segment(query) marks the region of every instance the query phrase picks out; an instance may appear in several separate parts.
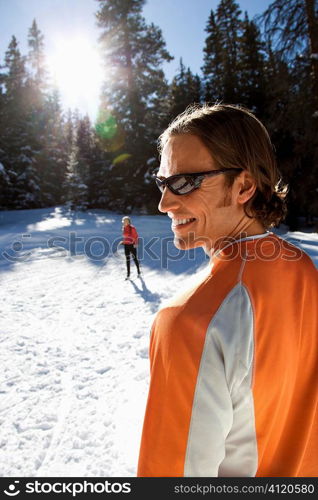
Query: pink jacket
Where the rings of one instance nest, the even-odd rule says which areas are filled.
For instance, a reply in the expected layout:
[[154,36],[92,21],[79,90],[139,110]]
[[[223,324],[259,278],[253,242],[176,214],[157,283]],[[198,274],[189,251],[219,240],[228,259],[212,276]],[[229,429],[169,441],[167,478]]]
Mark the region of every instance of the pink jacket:
[[128,225],[124,227],[123,232],[123,243],[126,244],[131,244],[136,245],[138,242],[138,234],[135,227],[131,225]]

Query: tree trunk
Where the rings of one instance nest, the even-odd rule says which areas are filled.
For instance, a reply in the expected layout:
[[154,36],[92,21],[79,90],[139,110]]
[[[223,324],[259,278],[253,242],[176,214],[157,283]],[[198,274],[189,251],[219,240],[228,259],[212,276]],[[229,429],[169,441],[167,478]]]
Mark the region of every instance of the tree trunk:
[[315,11],[315,4],[317,0],[305,0],[306,12],[310,45],[311,57],[312,88],[313,105],[313,109],[312,111],[315,118],[316,127],[318,123],[318,21],[317,14]]

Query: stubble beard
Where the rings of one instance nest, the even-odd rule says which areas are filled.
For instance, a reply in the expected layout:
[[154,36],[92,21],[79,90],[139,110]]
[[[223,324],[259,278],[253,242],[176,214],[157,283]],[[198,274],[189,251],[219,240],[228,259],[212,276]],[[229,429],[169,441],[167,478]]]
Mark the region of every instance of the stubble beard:
[[183,250],[189,250],[194,248],[203,247],[203,249],[212,247],[212,240],[209,238],[205,236],[196,236],[196,234],[192,231],[184,237],[183,238],[176,235],[174,235],[174,244],[178,249]]
[[[194,232],[189,232],[185,237],[181,237],[174,234],[174,244],[178,249],[183,250],[189,250],[198,247],[202,247],[206,253],[210,253],[214,245],[213,240],[204,236],[196,236]],[[221,209],[229,207],[232,205],[232,192],[231,187],[225,188],[224,196],[217,205],[214,209]],[[226,235],[223,236],[226,237]]]
[[220,201],[216,208],[226,208],[231,206],[232,204],[232,190],[230,187],[225,189],[223,200]]
[[191,248],[192,248],[190,239],[187,235],[185,238],[182,238],[176,235],[174,235],[174,246],[180,250],[188,250]]

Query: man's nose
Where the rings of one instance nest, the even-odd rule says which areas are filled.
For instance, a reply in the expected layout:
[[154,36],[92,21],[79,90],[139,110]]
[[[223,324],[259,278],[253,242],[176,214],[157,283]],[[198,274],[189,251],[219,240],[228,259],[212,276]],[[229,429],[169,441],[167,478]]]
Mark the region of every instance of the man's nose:
[[180,203],[179,197],[170,191],[169,188],[165,187],[163,192],[162,193],[161,199],[158,206],[159,211],[165,213],[171,210],[175,209],[179,207]]

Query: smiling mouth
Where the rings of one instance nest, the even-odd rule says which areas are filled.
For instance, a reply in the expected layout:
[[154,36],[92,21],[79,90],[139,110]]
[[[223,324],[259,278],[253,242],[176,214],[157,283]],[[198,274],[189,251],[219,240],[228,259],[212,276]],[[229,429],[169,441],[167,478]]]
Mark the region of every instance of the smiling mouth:
[[185,219],[172,219],[172,229],[179,229],[188,227],[191,224],[197,219],[194,218],[189,218]]

